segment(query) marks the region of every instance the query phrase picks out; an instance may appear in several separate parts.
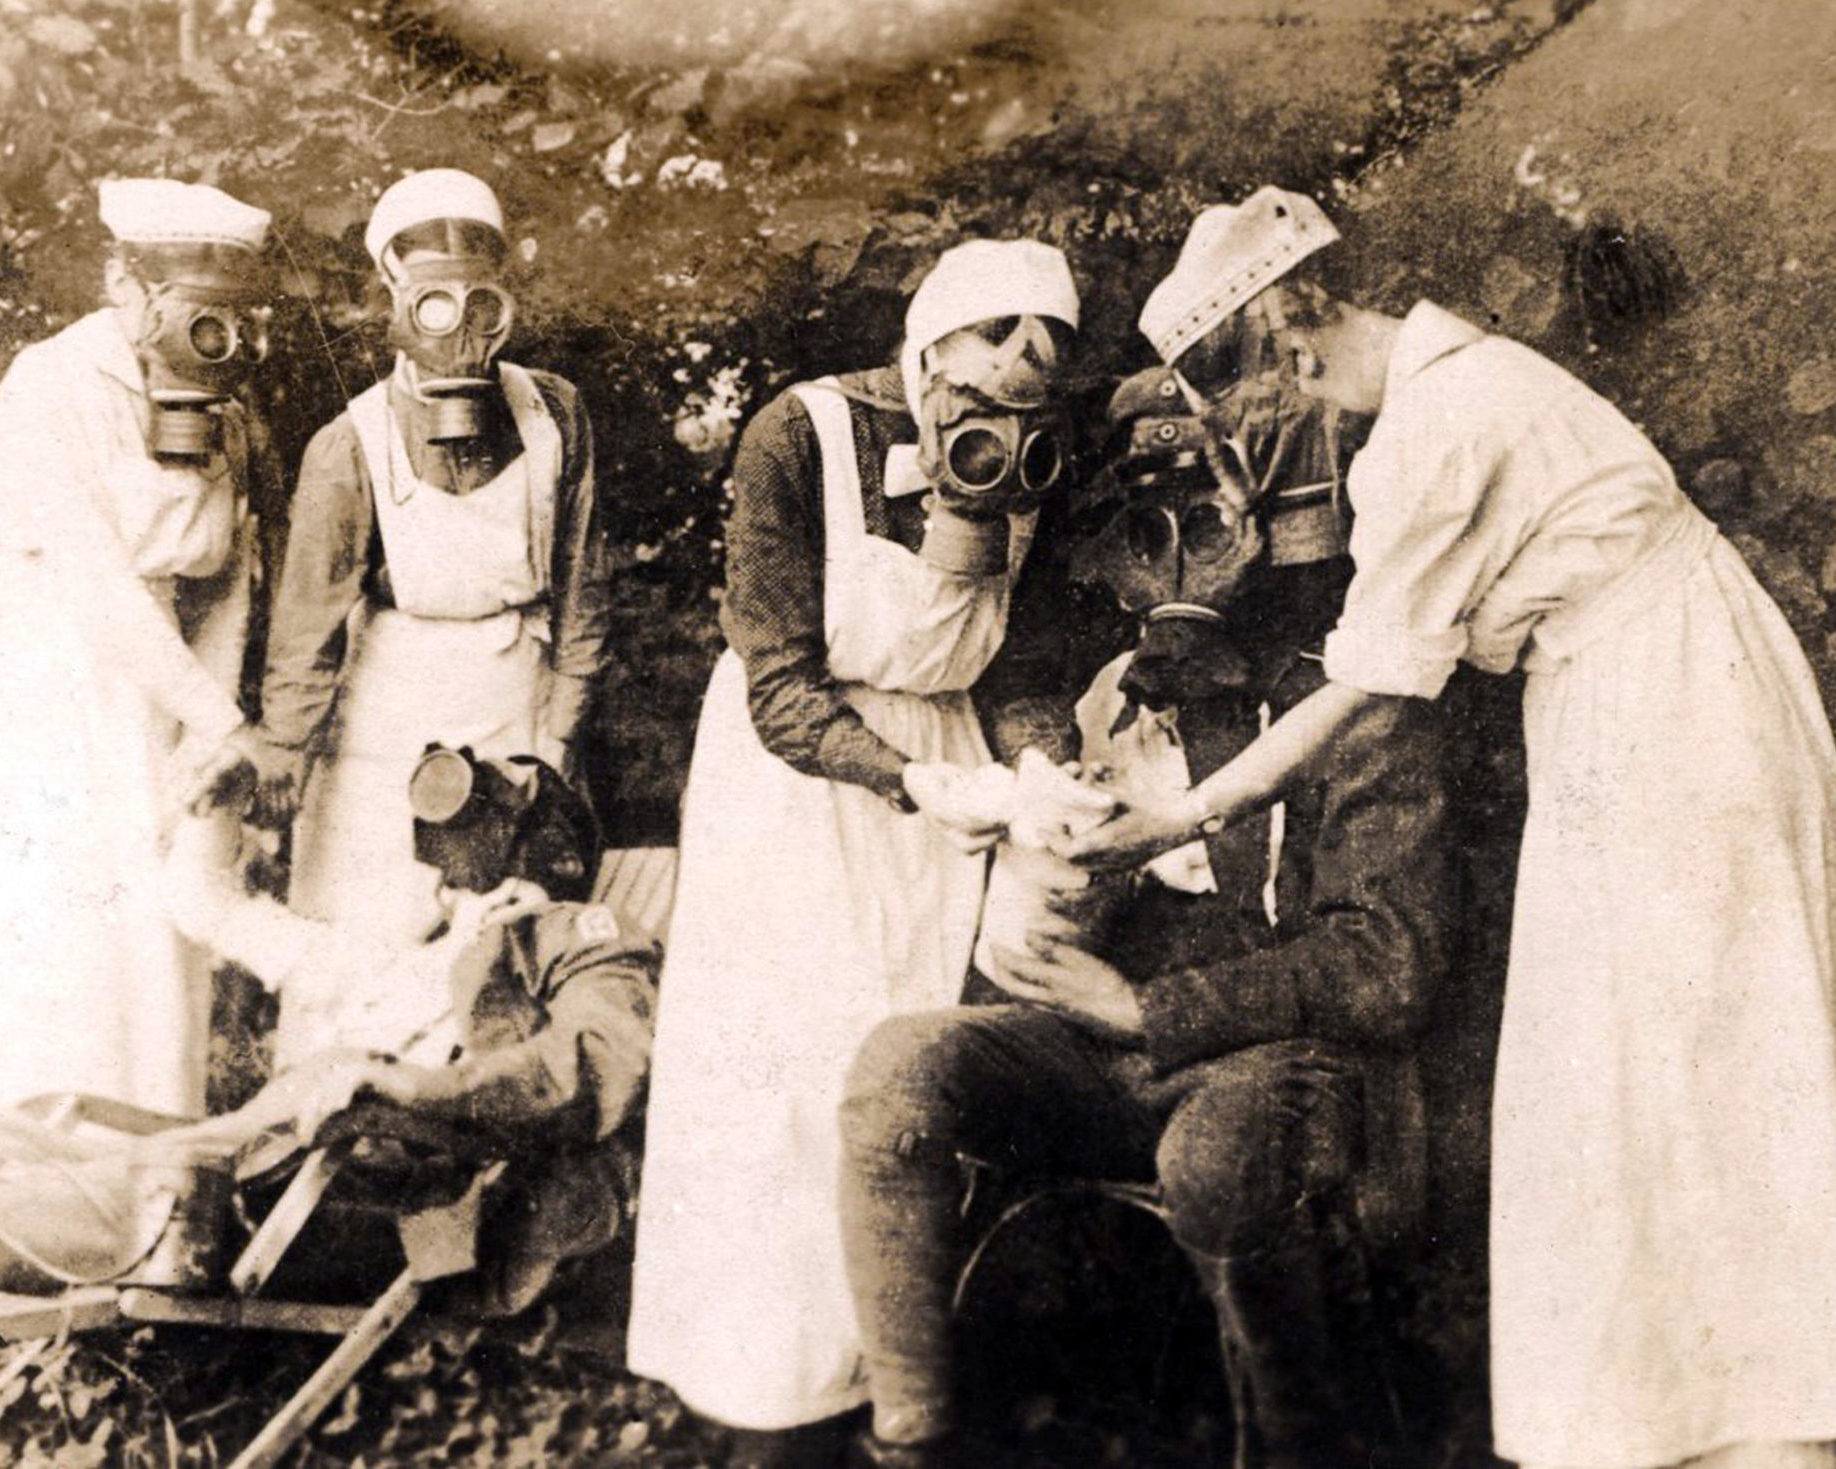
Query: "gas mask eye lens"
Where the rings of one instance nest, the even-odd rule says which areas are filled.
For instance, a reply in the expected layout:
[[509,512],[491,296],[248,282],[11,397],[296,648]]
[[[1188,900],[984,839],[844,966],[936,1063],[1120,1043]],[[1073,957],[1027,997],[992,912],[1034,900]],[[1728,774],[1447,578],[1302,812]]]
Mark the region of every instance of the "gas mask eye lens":
[[984,491],[994,488],[1006,475],[1010,462],[1008,448],[999,435],[989,428],[971,425],[961,430],[951,438],[945,450],[948,470],[952,478],[967,491]]
[[222,317],[206,311],[196,316],[188,328],[188,338],[191,348],[202,361],[214,364],[224,362],[234,353],[237,343],[236,334],[231,324]]
[[1021,483],[1029,492],[1042,492],[1051,488],[1062,474],[1063,458],[1056,435],[1047,430],[1038,430],[1029,435],[1021,446],[1019,467]]
[[1213,504],[1200,504],[1187,510],[1180,520],[1180,538],[1183,552],[1197,561],[1213,561],[1224,555],[1231,545],[1232,536],[1220,508]]
[[421,332],[435,336],[450,334],[459,326],[462,318],[462,307],[459,298],[448,290],[435,288],[426,291],[417,297],[411,309],[412,322]]
[[464,323],[469,330],[480,335],[494,335],[505,327],[507,315],[507,303],[502,294],[492,289],[475,289],[467,293],[464,310]]
[[1130,555],[1144,564],[1151,565],[1165,556],[1172,544],[1173,525],[1167,512],[1159,508],[1137,507],[1128,512],[1125,524],[1125,541]]

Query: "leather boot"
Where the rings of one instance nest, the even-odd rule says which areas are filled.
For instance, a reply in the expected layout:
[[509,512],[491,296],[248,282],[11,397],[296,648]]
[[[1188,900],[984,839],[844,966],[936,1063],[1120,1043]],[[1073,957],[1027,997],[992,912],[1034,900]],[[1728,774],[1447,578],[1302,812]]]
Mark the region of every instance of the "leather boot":
[[1391,1461],[1400,1437],[1360,1243],[1348,1218],[1306,1210],[1296,1214],[1291,1227],[1255,1251],[1221,1257],[1190,1254],[1216,1310],[1237,1427],[1237,1469],[1353,1469]]

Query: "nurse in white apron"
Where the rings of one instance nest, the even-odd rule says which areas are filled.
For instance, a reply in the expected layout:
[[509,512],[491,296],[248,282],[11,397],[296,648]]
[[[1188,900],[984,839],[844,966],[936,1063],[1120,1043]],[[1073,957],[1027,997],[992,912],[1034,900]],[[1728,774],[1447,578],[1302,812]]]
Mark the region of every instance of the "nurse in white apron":
[[1836,879],[1836,748],[1813,676],[1787,624],[1735,550],[1685,498],[1655,447],[1609,404],[1546,359],[1422,302],[1400,320],[1340,301],[1291,270],[1337,235],[1310,199],[1266,188],[1241,205],[1206,210],[1141,323],[1169,364],[1213,329],[1271,340],[1309,394],[1377,419],[1349,474],[1356,572],[1323,659],[1329,681],[1224,768],[1168,806],[1127,812],[1066,854],[1122,862],[1258,807],[1376,697],[1436,697],[1460,660],[1492,673],[1522,666],[1530,802],[1518,872],[1493,1114],[1490,1267],[1492,1400],[1497,1454],[1538,1469],[1806,1469],[1836,1465]]
[[259,748],[237,705],[257,547],[251,497],[271,504],[279,487],[259,429],[230,394],[260,354],[261,251],[269,216],[214,189],[165,180],[134,179],[100,185],[101,217],[117,241],[105,275],[110,304],[19,354],[0,383],[0,563],[9,609],[0,648],[0,1003],[8,1019],[0,1048],[0,1106],[46,1092],[85,1091],[184,1116],[204,1110],[211,966],[166,920],[158,878],[163,848],[187,799]]
[[747,1441],[763,1456],[775,1431],[817,1424],[866,1401],[835,1211],[839,1092],[856,1046],[882,1017],[955,1001],[966,976],[986,874],[981,848],[1000,828],[1005,770],[993,764],[970,692],[1002,643],[1013,585],[1031,540],[1034,507],[1059,472],[1051,396],[1055,369],[1077,319],[1077,295],[1062,254],[1037,242],[976,242],[948,251],[913,295],[900,368],[802,384],[767,406],[749,427],[738,458],[723,623],[731,645],[715,669],[703,709],[685,803],[680,880],[662,986],[639,1223],[630,1352],[633,1369],[668,1382],[697,1412],[759,1434]]
[[510,329],[514,303],[499,281],[505,245],[498,201],[484,182],[453,169],[411,174],[381,196],[365,238],[394,297],[391,338],[399,349],[392,376],[361,394],[308,445],[295,498],[286,560],[275,603],[264,687],[264,732],[271,744],[266,801],[282,815],[310,760],[294,832],[291,904],[308,916],[346,921],[388,943],[418,940],[439,917],[435,870],[413,860],[406,794],[409,773],[428,742],[471,746],[481,757],[533,753],[569,774],[579,726],[606,652],[608,564],[595,509],[590,431],[576,391],[564,379],[495,359]]

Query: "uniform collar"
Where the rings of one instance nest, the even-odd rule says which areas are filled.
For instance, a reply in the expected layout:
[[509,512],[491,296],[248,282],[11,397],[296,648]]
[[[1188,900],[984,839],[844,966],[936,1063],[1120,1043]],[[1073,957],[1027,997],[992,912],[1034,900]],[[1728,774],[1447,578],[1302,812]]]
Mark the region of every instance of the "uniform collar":
[[112,306],[106,306],[82,318],[68,329],[68,338],[73,341],[81,355],[97,370],[116,379],[136,392],[145,393],[145,379],[141,365],[122,327],[118,313]]
[[1480,329],[1431,302],[1422,300],[1408,312],[1396,337],[1385,373],[1385,403],[1390,402],[1411,379],[1439,359],[1482,340],[1486,334]]

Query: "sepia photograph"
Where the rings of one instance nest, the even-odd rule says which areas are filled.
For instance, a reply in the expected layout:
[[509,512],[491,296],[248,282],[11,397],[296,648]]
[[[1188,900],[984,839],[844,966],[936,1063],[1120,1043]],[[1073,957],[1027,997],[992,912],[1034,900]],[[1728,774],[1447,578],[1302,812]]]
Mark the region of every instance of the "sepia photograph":
[[29,1469],[548,1469],[1836,1469],[1836,3],[1811,0],[0,0],[0,1464]]

